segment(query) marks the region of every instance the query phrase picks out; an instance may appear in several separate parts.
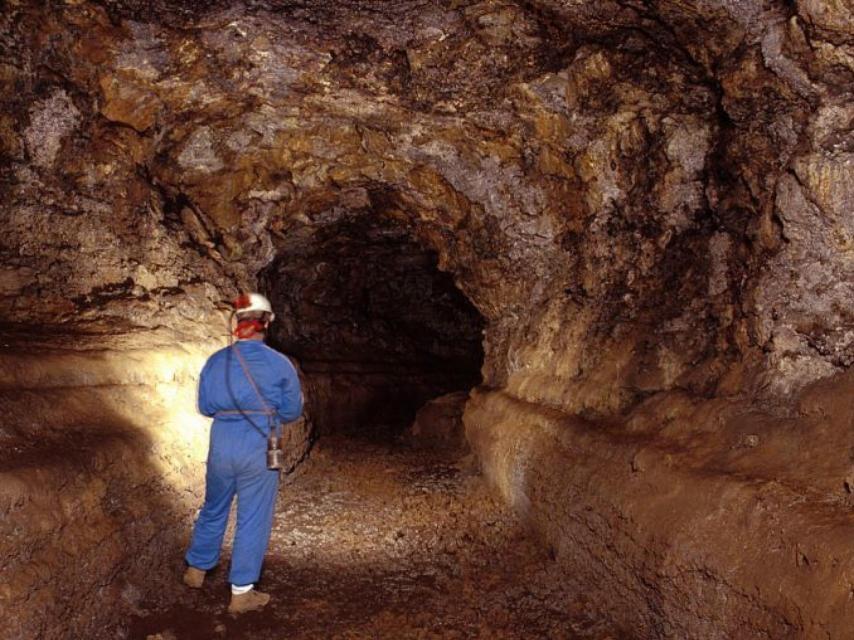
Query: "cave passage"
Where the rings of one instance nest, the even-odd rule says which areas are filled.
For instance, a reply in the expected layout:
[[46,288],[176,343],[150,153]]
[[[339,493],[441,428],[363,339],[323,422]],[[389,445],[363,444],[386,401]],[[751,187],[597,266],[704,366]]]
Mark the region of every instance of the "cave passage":
[[[577,596],[592,602],[598,616],[640,640],[761,638],[849,640],[854,616],[854,487],[854,37],[849,0],[601,0],[340,0],[16,0],[0,3],[0,541],[0,636],[14,638],[282,638],[574,638]],[[303,461],[283,490],[266,582],[277,603],[257,634],[224,618],[224,571],[201,598],[183,591],[181,557],[203,494],[210,422],[196,411],[199,371],[228,341],[229,302],[245,290],[266,293],[278,316],[268,340],[301,368],[308,410],[285,450]],[[178,602],[177,616],[128,635],[132,615],[167,611]]]
[[452,276],[438,269],[436,255],[421,245],[406,227],[394,219],[371,210],[348,212],[329,224],[291,234],[274,261],[261,275],[261,282],[277,313],[270,344],[297,359],[304,376],[309,414],[318,435],[333,433],[398,435],[412,421],[418,408],[432,398],[478,385],[483,357],[482,340],[483,318],[455,285]]

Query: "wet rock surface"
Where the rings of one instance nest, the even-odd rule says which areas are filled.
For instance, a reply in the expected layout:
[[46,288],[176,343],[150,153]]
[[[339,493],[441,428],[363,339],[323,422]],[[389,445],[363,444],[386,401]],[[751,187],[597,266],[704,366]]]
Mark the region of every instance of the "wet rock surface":
[[202,593],[184,591],[171,609],[146,611],[129,625],[125,637],[179,640],[201,638],[381,638],[385,639],[448,638],[534,638],[615,640],[630,637],[616,632],[596,616],[596,604],[585,599],[584,593],[566,589],[562,574],[547,552],[532,542],[520,522],[496,500],[469,459],[336,437],[324,439],[281,491],[272,539],[260,588],[272,594],[273,602],[266,610],[236,619],[225,613],[228,595],[227,556],[208,578]]

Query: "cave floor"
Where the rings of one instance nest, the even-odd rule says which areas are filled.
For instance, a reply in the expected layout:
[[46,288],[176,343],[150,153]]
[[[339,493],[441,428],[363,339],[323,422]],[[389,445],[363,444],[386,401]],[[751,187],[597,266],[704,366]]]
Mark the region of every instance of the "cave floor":
[[321,440],[305,463],[283,483],[264,574],[258,587],[274,597],[266,609],[234,618],[226,613],[228,550],[200,592],[186,589],[171,609],[144,610],[131,624],[130,637],[157,640],[212,638],[305,639],[535,638],[616,640],[627,637],[611,628],[597,616],[595,604],[565,587],[557,564],[529,540],[524,529],[484,484],[469,456],[411,449],[404,446],[335,437]]

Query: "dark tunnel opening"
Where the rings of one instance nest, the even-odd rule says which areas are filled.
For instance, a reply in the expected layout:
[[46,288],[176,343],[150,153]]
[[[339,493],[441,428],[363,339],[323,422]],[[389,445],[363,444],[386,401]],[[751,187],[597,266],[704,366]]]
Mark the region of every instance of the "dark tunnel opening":
[[276,259],[260,276],[261,287],[270,298],[277,315],[269,342],[299,362],[307,392],[307,411],[317,435],[338,434],[395,437],[411,424],[419,407],[440,395],[466,390],[481,382],[483,317],[457,287],[451,274],[438,270],[436,253],[419,244],[408,228],[391,217],[352,211],[336,221],[289,237],[297,239],[280,248]]

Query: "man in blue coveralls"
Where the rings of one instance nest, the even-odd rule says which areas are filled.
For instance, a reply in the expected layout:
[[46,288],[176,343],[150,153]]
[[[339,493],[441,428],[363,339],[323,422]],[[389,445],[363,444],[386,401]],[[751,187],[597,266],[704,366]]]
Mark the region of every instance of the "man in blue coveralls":
[[254,590],[270,538],[280,471],[268,469],[266,460],[267,436],[272,425],[295,420],[302,414],[303,403],[298,374],[289,359],[264,343],[265,333],[275,316],[268,300],[259,293],[240,296],[235,304],[237,324],[234,334],[239,339],[232,345],[218,351],[208,359],[200,375],[198,405],[201,414],[213,418],[207,463],[205,499],[194,528],[191,544],[185,558],[188,566],[184,576],[184,583],[193,588],[202,587],[206,572],[217,564],[233,497],[237,495],[237,519],[229,578],[232,594],[228,612],[237,613],[263,608],[269,601],[270,595]]

